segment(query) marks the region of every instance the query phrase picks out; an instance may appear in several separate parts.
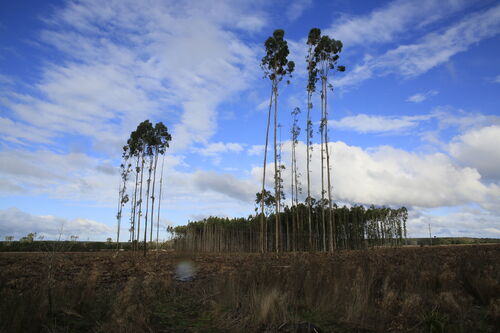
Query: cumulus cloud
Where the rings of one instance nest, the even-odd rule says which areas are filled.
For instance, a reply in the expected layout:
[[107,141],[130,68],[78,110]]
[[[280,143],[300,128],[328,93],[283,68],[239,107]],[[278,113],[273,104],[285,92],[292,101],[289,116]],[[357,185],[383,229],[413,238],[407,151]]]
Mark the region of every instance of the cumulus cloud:
[[500,181],[500,150],[498,146],[500,142],[500,125],[493,125],[485,127],[471,130],[454,138],[449,147],[451,155],[465,165],[477,169],[481,175],[488,179]]
[[68,239],[70,235],[74,235],[82,239],[90,238],[103,240],[113,235],[113,231],[111,227],[99,222],[82,218],[68,219],[50,215],[34,215],[27,213],[15,208],[0,210],[0,235],[4,236],[14,236],[16,240],[25,236],[29,233],[36,233],[46,239]]
[[424,93],[418,93],[408,97],[406,101],[416,103],[420,103],[424,101],[430,97],[434,96],[438,94],[438,91],[434,90],[430,90]]
[[[500,195],[500,187],[482,183],[480,173],[474,168],[457,165],[448,155],[441,153],[423,154],[413,153],[386,146],[377,147],[366,150],[355,146],[350,146],[342,142],[335,142],[330,145],[331,149],[333,190],[335,200],[354,203],[365,204],[428,207],[454,206],[475,203],[487,209],[492,209],[495,205],[495,197]],[[321,197],[320,156],[320,145],[314,144],[311,162],[311,171],[312,195],[317,198]],[[302,184],[305,189],[306,151],[305,143],[299,143],[297,147],[298,165],[302,176]],[[284,145],[283,153],[285,162],[289,160],[291,151],[289,142]],[[285,190],[289,188],[290,171],[287,167],[283,176],[285,183]],[[262,176],[262,167],[257,167],[251,171],[256,180]],[[269,164],[266,178],[270,180],[268,186],[272,186],[272,180],[273,166]]]

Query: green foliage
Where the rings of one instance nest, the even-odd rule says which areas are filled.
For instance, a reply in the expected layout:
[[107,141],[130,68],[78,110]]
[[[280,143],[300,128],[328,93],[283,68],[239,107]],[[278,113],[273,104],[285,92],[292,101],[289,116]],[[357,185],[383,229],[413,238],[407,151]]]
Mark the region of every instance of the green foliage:
[[287,59],[289,52],[287,41],[283,39],[285,34],[281,28],[274,31],[273,36],[269,37],[265,42],[266,54],[262,59],[261,66],[265,74],[272,82],[280,82],[284,76],[291,75],[295,67],[295,63]]
[[[334,233],[337,249],[354,249],[383,246],[404,246],[405,224],[407,217],[407,211],[405,207],[397,209],[372,206],[366,209],[364,206],[338,207],[334,205],[332,210],[337,226]],[[179,250],[218,252],[254,252],[259,250],[259,215],[243,218],[227,218],[211,217],[198,221],[189,222],[186,226],[178,226],[172,229],[174,238],[174,247]],[[311,197],[312,211],[311,228],[307,224],[307,206],[303,203],[290,207],[285,207],[284,211],[280,213],[280,237],[282,241],[280,251],[322,251],[323,230],[321,226],[322,210],[322,202]],[[273,242],[276,222],[275,212],[271,211],[274,199],[270,192],[266,190],[265,203],[267,209],[266,225],[268,248],[276,246]],[[297,230],[292,228],[292,232],[285,232],[292,221],[298,217]],[[256,204],[261,204],[261,193],[256,193]],[[327,228],[325,237],[329,237],[329,232]]]

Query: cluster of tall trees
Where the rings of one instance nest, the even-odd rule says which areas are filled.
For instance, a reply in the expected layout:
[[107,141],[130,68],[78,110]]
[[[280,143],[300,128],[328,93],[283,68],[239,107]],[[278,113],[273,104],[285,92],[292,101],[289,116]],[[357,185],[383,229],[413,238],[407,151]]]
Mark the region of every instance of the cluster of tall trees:
[[[159,194],[156,218],[156,241],[157,247],[159,236],[161,199],[163,180],[164,155],[172,138],[167,128],[161,121],[154,125],[147,119],[138,125],[136,130],[132,131],[126,145],[123,146],[121,170],[121,181],[119,189],[119,197],[117,219],[117,245],[120,241],[120,232],[123,210],[126,204],[130,203],[130,214],[129,241],[133,242],[133,248],[137,250],[142,238],[144,251],[147,250],[148,233],[150,242],[154,242],[155,206],[156,195]],[[163,156],[161,163],[161,169],[157,178],[159,156]],[[159,177],[159,188],[155,186]]]
[[[313,98],[317,88],[317,84],[322,83],[319,90],[320,102],[320,121],[319,130],[321,146],[321,171],[321,199],[320,203],[321,211],[321,223],[324,251],[333,251],[336,246],[336,230],[333,203],[331,168],[332,163],[329,142],[328,117],[328,92],[334,88],[328,79],[333,71],[344,72],[346,67],[337,64],[343,47],[342,42],[321,34],[321,30],[317,28],[312,28],[309,33],[307,41],[308,52],[306,58],[308,77],[306,86],[307,98],[306,138],[307,148],[307,198],[306,196],[308,233],[312,236],[312,199],[311,195],[310,170],[313,128],[311,113],[313,109]],[[267,152],[268,148],[269,132],[272,109],[274,104],[274,193],[275,211],[274,250],[278,251],[283,247],[280,243],[280,222],[281,202],[284,197],[281,182],[281,165],[278,160],[276,137],[279,85],[285,77],[291,77],[295,67],[295,63],[288,60],[289,51],[283,30],[277,29],[265,42],[266,55],[262,59],[261,66],[265,75],[271,82],[271,92],[267,122],[261,195],[260,228],[261,252],[266,252],[268,248],[265,205]],[[297,170],[296,147],[300,133],[297,116],[301,109],[295,108],[292,114],[294,120],[291,132],[292,136],[292,159],[291,163],[292,173],[292,207],[298,205],[299,187],[299,174]],[[312,246],[312,237],[310,240]]]
[[[291,141],[292,145],[291,164],[291,206],[282,205],[285,198],[282,174],[284,167],[281,157],[281,125],[277,123],[280,86],[284,81],[289,84],[296,64],[288,59],[290,53],[284,31],[278,28],[265,42],[265,55],[260,63],[265,77],[270,83],[270,93],[266,127],[262,182],[261,190],[256,195],[255,215],[247,218],[231,219],[210,218],[171,229],[177,248],[196,251],[326,251],[333,251],[338,248],[363,248],[368,246],[399,245],[406,237],[406,227],[407,211],[405,207],[398,209],[355,206],[350,208],[336,206],[333,200],[332,173],[333,156],[331,156],[328,121],[329,116],[328,95],[333,89],[330,79],[333,73],[345,71],[345,67],[337,64],[343,46],[342,42],[322,34],[320,29],[314,28],[309,31],[307,42],[307,53],[305,61],[308,75],[305,87],[307,95],[307,112],[305,128],[307,156],[306,171],[307,195],[304,202],[299,201],[302,191],[301,174],[297,166],[297,146],[301,132],[299,121],[300,108],[296,107],[292,112]],[[143,227],[144,251],[146,247],[148,225],[150,229],[150,241],[153,241],[153,231],[156,173],[158,156],[163,155],[171,138],[162,122],[153,126],[147,119],[137,127],[124,147],[118,216],[118,225],[120,225],[122,210],[125,204],[130,201],[130,240],[139,243]],[[315,121],[320,125],[316,129],[320,136],[320,170],[316,170],[321,176],[321,197],[318,201],[311,196],[311,166],[314,126]],[[273,119],[274,193],[266,188],[266,172],[271,121]],[[133,186],[130,196],[126,187],[130,177]],[[315,115],[313,101],[315,97],[320,103]],[[145,211],[144,225],[140,226],[144,209]],[[158,204],[157,226],[159,222],[159,208]],[[145,208],[142,201],[145,195],[146,201]],[[143,181],[145,169],[147,180]],[[162,180],[162,175],[160,181],[160,196]],[[278,142],[278,128],[280,133]]]
[[[396,246],[403,245],[406,240],[406,223],[408,215],[406,208],[393,209],[385,207],[376,207],[372,206],[367,208],[363,206],[339,207],[332,205],[332,212],[326,207],[327,213],[335,217],[336,225],[335,230],[330,230],[328,223],[325,231],[322,221],[324,206],[320,200],[311,199],[311,205],[302,203],[284,207],[278,220],[274,215],[274,199],[268,191],[264,204],[270,213],[266,218],[266,228],[265,232],[270,236],[266,238],[266,248],[272,249],[278,247],[278,251],[325,251],[325,234],[333,233],[336,240],[336,249],[359,249],[380,246]],[[245,218],[236,218],[232,219],[212,217],[172,228],[174,246],[176,250],[210,252],[261,252],[260,230],[261,214],[256,214]],[[256,200],[257,206],[256,210],[260,208],[260,201]],[[310,215],[312,224],[306,223]],[[277,220],[280,224],[277,229],[275,224]],[[279,229],[279,238],[274,234]],[[276,245],[276,239],[280,239],[280,243]]]

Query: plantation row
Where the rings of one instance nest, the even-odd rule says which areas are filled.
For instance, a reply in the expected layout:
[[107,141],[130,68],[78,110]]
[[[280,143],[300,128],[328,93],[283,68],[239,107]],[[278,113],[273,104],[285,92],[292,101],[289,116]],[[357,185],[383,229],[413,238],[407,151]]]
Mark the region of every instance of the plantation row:
[[[398,246],[405,243],[406,235],[406,222],[408,214],[406,208],[397,209],[356,206],[349,208],[345,206],[324,210],[326,214],[332,214],[336,222],[336,230],[331,230],[330,226],[322,218],[323,206],[319,203],[312,206],[312,224],[307,224],[308,207],[302,203],[292,207],[285,207],[279,218],[280,224],[277,228],[274,213],[269,215],[265,220],[264,245],[260,239],[260,215],[232,219],[215,217],[210,217],[201,221],[191,222],[185,226],[178,226],[169,230],[175,235],[173,245],[176,250],[202,252],[259,252],[263,246],[265,251],[276,249],[280,251],[329,251],[328,244],[335,243],[337,249],[359,249],[376,246]],[[279,238],[281,242],[277,248],[275,240]],[[275,230],[279,230],[279,237],[275,236]]]

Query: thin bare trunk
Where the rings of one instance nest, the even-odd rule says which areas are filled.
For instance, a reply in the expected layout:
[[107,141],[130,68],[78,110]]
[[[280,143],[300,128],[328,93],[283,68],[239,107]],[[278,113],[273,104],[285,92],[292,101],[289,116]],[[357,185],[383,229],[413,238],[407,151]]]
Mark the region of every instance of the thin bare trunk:
[[266,226],[267,222],[265,219],[265,213],[264,209],[265,201],[265,179],[266,173],[267,153],[269,134],[272,105],[274,93],[274,83],[270,99],[268,114],[268,120],[267,122],[266,137],[264,154],[263,173],[262,187],[261,198],[261,227],[260,225],[261,251],[262,253],[266,252],[267,248],[267,230]]
[[330,238],[329,242],[330,252],[333,252],[335,246],[334,231],[334,220],[332,199],[331,186],[331,179],[330,166],[329,151],[328,140],[329,142],[328,133],[328,120],[327,97],[327,78],[325,77],[323,81],[324,99],[324,113],[325,119],[324,130],[326,150],[327,177],[328,192],[329,206],[329,220],[330,234]]
[[160,216],[160,210],[162,194],[162,184],[163,180],[164,160],[165,156],[164,154],[162,158],[161,175],[160,179],[159,196],[158,204],[157,219],[157,234],[156,243],[157,251],[158,249],[159,234]]
[[310,119],[311,101],[312,93],[308,91],[308,99],[307,122],[306,126],[307,130],[306,136],[307,154],[307,164],[306,162],[307,170],[307,187],[308,209],[308,217],[309,239],[309,249],[312,250],[312,228],[311,207],[311,203],[310,180],[310,129],[311,131],[310,124]]
[[141,158],[142,158],[141,167],[141,174],[140,187],[139,206],[138,219],[137,238],[137,246],[139,245],[140,237],[140,224],[142,213],[142,198],[143,180],[144,160],[144,153],[142,153]]
[[326,251],[326,227],[325,222],[324,199],[325,192],[324,185],[324,112],[323,108],[324,104],[323,105],[324,95],[322,91],[321,96],[321,102],[322,106],[321,115],[320,136],[321,134],[321,214],[322,218],[323,244],[323,251],[327,252]]
[[155,151],[155,159],[153,168],[154,172],[153,177],[153,181],[151,197],[152,202],[151,209],[151,214],[150,225],[151,223],[150,232],[150,240],[151,244],[153,242],[153,238],[154,212],[155,192],[156,174],[158,155],[158,148],[156,148]]
[[135,221],[137,205],[137,199],[138,179],[139,158],[138,155],[136,159],[135,178],[135,183],[134,196],[132,209],[131,214],[131,241],[133,242],[135,239]]
[[[119,248],[119,241],[120,233],[121,219],[123,204],[122,205],[123,199],[123,192],[125,191],[122,191],[121,182],[119,184],[119,196],[118,203],[117,222],[117,242],[116,240],[117,246],[117,251]],[[126,184],[122,185],[125,186],[125,185]]]
[[278,94],[277,83],[275,83],[274,88],[274,92],[275,97],[274,102],[274,158],[275,180],[275,208],[276,206],[275,215],[275,248],[276,252],[279,252],[279,225],[280,203],[280,195],[278,167],[277,154],[277,102]]
[[[150,160],[148,171],[147,189],[146,194],[146,212],[144,228],[144,255],[146,255],[147,249],[147,241],[148,221],[149,201],[150,186],[151,180],[151,178],[152,166],[153,162],[151,157]],[[152,220],[151,223],[152,225]]]
[[291,191],[292,195],[291,200],[291,209],[290,211],[292,215],[292,228],[293,238],[292,247],[294,252],[295,250],[296,229],[295,221],[295,218],[293,213],[294,199],[294,178],[295,180],[294,173],[294,163],[295,157],[294,159],[295,151],[295,138],[294,129],[292,129],[292,150],[291,171]]

